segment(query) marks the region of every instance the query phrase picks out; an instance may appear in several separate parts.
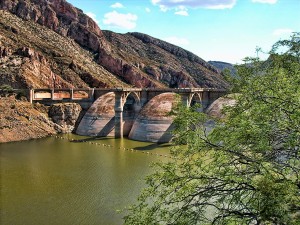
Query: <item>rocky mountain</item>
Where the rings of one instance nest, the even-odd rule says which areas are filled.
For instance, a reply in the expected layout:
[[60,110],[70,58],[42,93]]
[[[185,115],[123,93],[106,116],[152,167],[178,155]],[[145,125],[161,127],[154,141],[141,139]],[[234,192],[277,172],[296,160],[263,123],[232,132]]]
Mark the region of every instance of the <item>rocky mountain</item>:
[[141,33],[135,33],[119,34],[108,31],[102,31],[93,20],[86,15],[79,9],[73,6],[64,0],[0,0],[0,84],[8,84],[15,88],[68,87],[125,87],[129,86],[142,87],[210,87],[226,88],[227,84],[223,79],[218,70],[194,54],[176,46]]
[[231,73],[231,74],[235,75],[237,71],[236,70],[234,67],[234,65],[226,62],[218,61],[208,61],[209,65],[210,64],[221,71],[226,70],[224,69],[228,69]]
[[111,53],[117,57],[131,62],[131,64],[138,68],[152,78],[160,82],[169,87],[220,87],[225,88],[226,84],[223,79],[218,70],[194,54],[177,46],[171,44],[161,40],[157,39],[145,34],[134,32],[135,33],[120,34],[109,31],[103,31],[107,41],[111,44]]
[[[75,40],[64,36],[45,26],[40,25],[33,20],[25,20],[7,11],[13,2],[15,5],[17,1],[0,1],[0,7],[7,10],[0,10],[0,84],[8,84],[15,88],[27,88],[32,87],[36,88],[49,87],[61,88],[74,87],[102,87],[129,86],[94,61],[95,56],[93,52],[82,47],[85,44]],[[21,15],[27,15],[22,11],[29,12],[20,2],[15,8],[11,8],[12,12],[14,10]],[[41,19],[37,21],[46,21]]]

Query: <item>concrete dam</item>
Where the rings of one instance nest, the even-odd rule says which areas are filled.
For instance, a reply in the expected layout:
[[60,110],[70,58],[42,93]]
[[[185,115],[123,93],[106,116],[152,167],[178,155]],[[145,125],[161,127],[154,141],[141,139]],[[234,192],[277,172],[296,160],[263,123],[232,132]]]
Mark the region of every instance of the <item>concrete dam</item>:
[[183,88],[173,89],[169,88],[163,89],[150,88],[146,89],[136,88],[114,88],[110,89],[100,88],[95,88],[91,89],[34,89],[30,90],[30,102],[40,102],[44,104],[49,105],[59,102],[74,102],[80,104],[82,108],[86,110],[86,112],[79,123],[75,133],[80,135],[100,137],[111,136],[118,138],[126,136],[130,139],[141,141],[154,142],[169,142],[172,137],[171,132],[173,128],[173,117],[168,114],[177,103],[182,102],[187,108],[197,103],[201,105],[200,110],[205,110],[213,101],[226,94],[226,90],[203,88]]

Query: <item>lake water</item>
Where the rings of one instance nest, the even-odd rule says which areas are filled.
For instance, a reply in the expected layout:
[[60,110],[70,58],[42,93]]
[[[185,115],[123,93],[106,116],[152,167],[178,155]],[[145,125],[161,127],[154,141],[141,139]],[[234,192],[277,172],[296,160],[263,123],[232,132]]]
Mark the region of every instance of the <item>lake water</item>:
[[[148,166],[153,162],[169,160],[169,144],[159,145],[149,143],[137,142],[126,139],[115,139],[111,138],[99,139],[78,136],[69,134],[60,136],[16,143],[0,144],[0,161],[1,173],[0,182],[1,194],[0,198],[1,204],[0,225],[7,225],[103,225],[121,225],[123,214],[116,212],[135,202],[138,195],[144,185],[144,178],[154,170]],[[71,141],[72,139],[84,141],[80,142]]]

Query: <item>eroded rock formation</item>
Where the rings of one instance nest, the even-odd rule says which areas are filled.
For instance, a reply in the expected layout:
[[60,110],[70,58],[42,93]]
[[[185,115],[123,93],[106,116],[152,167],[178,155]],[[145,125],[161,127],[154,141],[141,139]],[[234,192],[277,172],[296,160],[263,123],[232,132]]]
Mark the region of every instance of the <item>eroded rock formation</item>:
[[63,36],[66,36],[72,38],[82,46],[90,49],[95,52],[99,51],[100,48],[104,48],[109,50],[109,45],[107,45],[104,37],[101,30],[94,21],[80,10],[76,8],[64,0],[2,0],[0,3],[0,9],[7,10],[21,18],[25,20],[30,20],[34,22],[47,27],[53,30]]
[[135,33],[120,34],[109,31],[103,31],[104,34],[111,46],[111,50],[110,55],[113,55],[129,63],[131,67],[143,72],[152,79],[172,88],[183,87],[206,87],[225,88],[229,85],[224,80],[219,71],[199,57],[192,53],[179,47],[158,39],[145,34],[135,32]]
[[[14,52],[10,49],[6,47],[7,51],[11,53],[10,56],[4,56],[0,57],[0,63],[6,66],[2,68],[2,72],[7,72],[0,75],[0,83],[6,84],[11,86],[15,88],[41,88],[45,87],[54,88],[70,88],[74,87],[73,85],[63,79],[52,71],[51,66],[44,55],[38,52],[31,48],[24,47],[18,49]],[[14,68],[14,70],[10,71],[11,68]]]
[[78,119],[82,109],[80,105],[76,103],[59,103],[51,105],[51,106],[48,113],[50,118],[52,118],[53,122],[59,125],[59,128],[58,128],[61,133],[66,133],[71,132],[74,130],[77,119]]
[[54,31],[31,21],[21,19],[7,11],[0,10],[0,84],[7,84],[15,88],[54,88],[75,87],[79,88],[96,87],[127,87],[127,85],[94,61],[94,56],[91,52],[84,49],[72,39],[64,37]]

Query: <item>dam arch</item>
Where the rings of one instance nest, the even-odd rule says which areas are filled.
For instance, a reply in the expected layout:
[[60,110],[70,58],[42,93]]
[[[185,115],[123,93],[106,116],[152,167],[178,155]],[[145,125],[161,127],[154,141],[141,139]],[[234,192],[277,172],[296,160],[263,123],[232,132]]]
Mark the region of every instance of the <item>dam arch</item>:
[[199,112],[203,112],[203,106],[202,101],[203,101],[202,97],[200,93],[193,93],[192,97],[191,95],[190,105],[188,106],[192,107],[196,105],[197,104],[201,107],[197,108],[198,113]]
[[101,95],[96,99],[83,116],[77,128],[76,133],[80,135],[91,136],[114,136],[114,132],[115,124],[114,126],[115,114],[114,110],[115,102],[115,96],[114,92],[106,92]]
[[122,115],[123,119],[123,123],[120,125],[123,126],[123,134],[124,136],[128,136],[133,125],[134,121],[138,114],[141,108],[141,105],[139,95],[135,92],[129,92],[123,100],[123,111]]
[[[227,93],[227,89],[207,88],[127,88],[121,87],[119,88],[94,88],[76,89],[72,88],[68,89],[30,89],[28,92],[28,97],[31,103],[38,102],[49,106],[56,103],[65,102],[71,102],[78,103],[87,112],[80,122],[76,132],[77,134],[91,136],[115,136],[116,138],[120,138],[128,134],[127,128],[124,129],[124,122],[126,123],[127,118],[130,113],[131,121],[139,113],[144,106],[154,98],[163,93],[174,93],[180,95],[182,104],[188,107],[192,106],[196,103],[200,103],[202,106],[198,111],[202,111],[205,109],[214,101]],[[103,115],[100,109],[106,111]],[[131,123],[127,123],[125,127],[129,127],[132,125],[126,126]],[[104,122],[105,119],[109,121]]]

